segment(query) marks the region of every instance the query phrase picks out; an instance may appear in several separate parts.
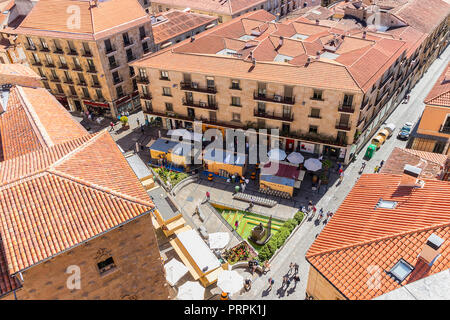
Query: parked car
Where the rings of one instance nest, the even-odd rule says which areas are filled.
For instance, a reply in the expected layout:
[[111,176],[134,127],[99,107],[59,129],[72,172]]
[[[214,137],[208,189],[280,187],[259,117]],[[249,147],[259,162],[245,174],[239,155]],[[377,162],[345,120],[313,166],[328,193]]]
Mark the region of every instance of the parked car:
[[391,123],[387,123],[389,124],[386,124],[384,128],[382,129],[385,130],[389,131],[389,135],[388,138],[391,137],[396,127],[395,124]]
[[377,145],[376,146],[377,150],[381,147],[382,143],[383,145],[385,141],[385,136],[381,135],[378,135],[372,139],[371,144]]
[[400,130],[397,136],[398,139],[402,140],[406,140],[409,138],[412,128],[414,124],[412,122],[408,122],[404,124],[404,125]]

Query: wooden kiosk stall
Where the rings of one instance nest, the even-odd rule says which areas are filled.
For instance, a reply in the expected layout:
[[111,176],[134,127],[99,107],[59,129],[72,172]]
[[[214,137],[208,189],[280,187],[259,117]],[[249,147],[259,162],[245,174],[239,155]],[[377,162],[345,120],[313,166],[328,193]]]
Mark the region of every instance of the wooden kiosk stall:
[[189,165],[194,163],[192,158],[201,154],[201,150],[195,149],[194,144],[188,142],[184,142],[176,141],[164,138],[158,138],[150,147],[150,153],[151,159],[155,160],[162,163],[165,162],[178,166],[182,167],[186,169]]
[[172,201],[165,193],[161,191],[161,188],[156,188],[149,191],[148,192],[151,198],[157,209],[153,213],[154,218],[153,222],[155,229],[161,228],[163,232],[167,237],[173,234],[178,230],[185,226],[185,221],[180,211],[176,207]]
[[221,149],[210,149],[204,151],[203,157],[203,161],[205,165],[206,170],[208,171],[227,178],[232,175],[237,175],[241,177],[245,174],[247,168],[247,164],[246,162],[247,158],[245,154],[237,153]]
[[176,232],[176,238],[170,241],[172,246],[195,280],[199,280],[204,287],[207,287],[217,282],[218,274],[229,268],[227,263],[222,264],[196,231],[191,229],[188,225],[182,229]]
[[[305,170],[300,170],[298,166],[283,161],[277,162],[271,162],[266,163],[261,166],[260,181],[260,191],[267,191],[272,190],[281,192],[286,194],[292,197],[294,192],[294,188],[299,189],[304,178],[305,174]],[[274,173],[274,169],[278,164],[278,168]]]

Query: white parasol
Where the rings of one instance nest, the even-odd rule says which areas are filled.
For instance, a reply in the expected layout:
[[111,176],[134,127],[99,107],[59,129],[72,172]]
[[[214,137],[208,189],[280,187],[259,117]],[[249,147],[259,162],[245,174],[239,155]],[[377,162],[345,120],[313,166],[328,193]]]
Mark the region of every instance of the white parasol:
[[200,282],[195,282],[189,281],[184,284],[178,288],[178,292],[177,299],[180,300],[204,300],[204,298],[205,288],[198,283]]
[[225,247],[229,242],[230,241],[230,237],[228,233],[224,232],[216,232],[218,233],[213,233],[209,234],[209,245],[210,249],[221,249]]
[[290,162],[294,164],[299,164],[304,162],[304,157],[301,153],[295,152],[293,152],[287,156],[287,160]]
[[223,291],[229,293],[229,294],[233,294],[237,292],[242,289],[244,283],[244,279],[243,278],[240,274],[235,271],[232,271],[226,270],[218,274],[217,286]]
[[268,156],[270,160],[277,161],[284,160],[286,157],[286,152],[280,149],[273,149],[268,152]]
[[183,264],[177,260],[173,259],[164,265],[164,266],[166,273],[166,279],[168,283],[172,286],[173,286],[188,272],[188,268]]
[[322,167],[322,163],[319,159],[313,158],[308,158],[304,163],[305,168],[310,171],[316,171],[321,169]]

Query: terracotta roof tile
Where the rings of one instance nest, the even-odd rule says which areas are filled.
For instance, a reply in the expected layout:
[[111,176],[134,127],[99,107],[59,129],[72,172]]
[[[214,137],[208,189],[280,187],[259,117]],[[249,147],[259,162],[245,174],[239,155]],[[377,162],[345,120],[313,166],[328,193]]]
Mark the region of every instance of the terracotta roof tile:
[[446,67],[427,96],[424,101],[427,104],[450,107],[450,63],[448,63]]
[[[306,258],[321,274],[349,299],[370,299],[399,287],[397,283],[383,271],[389,271],[401,257],[416,268],[405,281],[409,283],[429,274],[437,273],[450,267],[450,244],[448,235],[450,230],[450,182],[426,179],[423,188],[399,187],[401,175],[378,174],[363,174],[357,183],[307,252]],[[433,232],[445,240],[439,251],[442,255],[425,274],[418,256],[427,239]],[[374,271],[366,269],[371,266],[376,266],[381,273],[380,286],[368,287]],[[380,199],[398,202],[395,209],[375,208]]]
[[195,29],[203,25],[207,25],[218,19],[216,17],[175,10],[171,10],[158,15],[168,19],[163,22],[156,24],[152,25],[153,35],[155,44],[159,44],[185,33]]

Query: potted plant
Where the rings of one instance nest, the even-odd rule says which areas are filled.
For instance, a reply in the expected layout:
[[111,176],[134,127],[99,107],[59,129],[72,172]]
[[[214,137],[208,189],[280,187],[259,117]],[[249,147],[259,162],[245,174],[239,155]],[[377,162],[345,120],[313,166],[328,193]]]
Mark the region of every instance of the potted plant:
[[122,116],[120,119],[120,120],[122,124],[122,128],[127,129],[129,129],[128,117],[126,116]]

